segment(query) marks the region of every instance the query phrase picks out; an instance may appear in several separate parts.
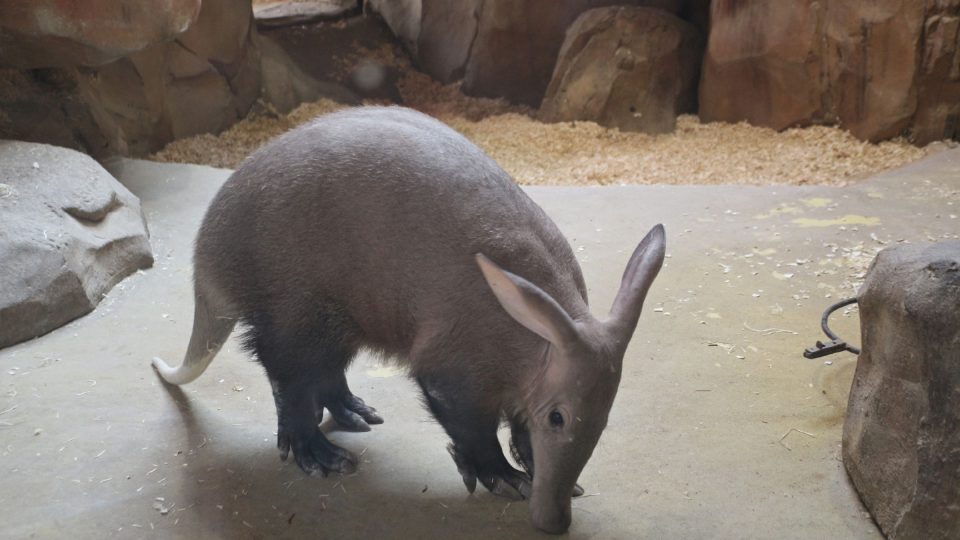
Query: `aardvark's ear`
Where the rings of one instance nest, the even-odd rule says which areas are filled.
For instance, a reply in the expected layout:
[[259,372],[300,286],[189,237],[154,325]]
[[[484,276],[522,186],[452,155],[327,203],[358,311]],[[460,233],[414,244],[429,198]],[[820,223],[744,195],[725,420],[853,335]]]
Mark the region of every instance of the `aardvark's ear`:
[[544,291],[523,278],[502,269],[481,253],[477,253],[476,260],[489,286],[504,309],[518,322],[554,345],[561,347],[576,339],[577,331],[574,322],[560,305]]
[[632,335],[640,315],[645,298],[650,287],[661,267],[665,256],[665,231],[662,224],[657,224],[643,239],[634,252],[625,270],[620,288],[612,306],[608,323],[624,334],[627,339]]

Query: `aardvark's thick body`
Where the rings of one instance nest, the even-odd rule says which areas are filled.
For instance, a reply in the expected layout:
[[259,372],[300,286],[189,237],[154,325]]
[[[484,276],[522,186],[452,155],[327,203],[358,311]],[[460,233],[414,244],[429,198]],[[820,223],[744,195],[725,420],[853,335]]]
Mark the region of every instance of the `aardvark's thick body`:
[[[347,428],[364,430],[383,419],[348,389],[343,371],[360,348],[376,349],[396,358],[420,385],[430,409],[452,439],[450,452],[471,491],[478,480],[497,495],[529,498],[533,523],[544,531],[563,532],[570,524],[570,494],[606,423],[619,382],[623,354],[637,322],[644,296],[664,260],[663,227],[655,227],[634,251],[609,318],[597,321],[589,312],[585,285],[576,258],[556,226],[498,165],[468,140],[436,120],[408,109],[372,107],[335,112],[281,136],[249,157],[223,186],[211,204],[196,240],[194,329],[183,364],[173,369],[157,358],[154,363],[165,380],[179,385],[193,380],[205,369],[238,321],[247,327],[246,342],[262,363],[273,386],[278,416],[278,444],[285,459],[290,450],[305,472],[351,471],[357,463],[353,454],[329,442],[318,427],[324,407]],[[511,424],[513,453],[526,472],[510,467],[495,434],[503,418]]]

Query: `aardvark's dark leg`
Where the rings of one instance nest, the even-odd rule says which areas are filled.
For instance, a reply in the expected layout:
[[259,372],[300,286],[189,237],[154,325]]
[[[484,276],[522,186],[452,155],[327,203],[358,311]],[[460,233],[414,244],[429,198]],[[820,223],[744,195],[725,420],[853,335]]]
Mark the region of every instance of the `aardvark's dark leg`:
[[297,465],[309,474],[334,472],[349,473],[356,469],[357,459],[352,453],[331,443],[319,428],[324,406],[339,410],[346,386],[343,372],[355,351],[338,345],[341,341],[324,339],[322,335],[307,329],[296,331],[280,331],[267,316],[248,317],[247,340],[266,370],[272,385],[278,416],[277,444],[281,452],[281,458],[285,460],[292,449]]
[[430,409],[452,440],[449,450],[468,490],[473,493],[477,479],[494,494],[513,499],[521,499],[529,496],[532,488],[529,476],[513,468],[506,459],[496,435],[499,419],[499,411],[485,409],[472,395],[472,391],[463,389],[463,382],[457,383],[441,375],[434,374],[417,378]]

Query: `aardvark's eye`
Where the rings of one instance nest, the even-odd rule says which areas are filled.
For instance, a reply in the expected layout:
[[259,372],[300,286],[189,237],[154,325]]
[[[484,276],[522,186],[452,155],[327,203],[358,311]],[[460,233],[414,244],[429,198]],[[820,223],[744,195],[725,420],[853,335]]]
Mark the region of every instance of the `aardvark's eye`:
[[551,426],[557,428],[561,428],[564,424],[564,419],[562,414],[558,410],[553,410],[549,415],[549,421]]

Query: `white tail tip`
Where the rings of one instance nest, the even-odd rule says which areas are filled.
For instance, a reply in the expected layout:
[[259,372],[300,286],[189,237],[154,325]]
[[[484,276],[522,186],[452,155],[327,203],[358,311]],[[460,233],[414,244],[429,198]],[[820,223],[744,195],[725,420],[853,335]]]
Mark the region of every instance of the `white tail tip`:
[[203,371],[206,366],[197,364],[187,365],[182,365],[175,368],[166,363],[167,362],[158,357],[152,357],[152,364],[154,368],[165,382],[176,385],[180,385],[188,383],[197,378]]

